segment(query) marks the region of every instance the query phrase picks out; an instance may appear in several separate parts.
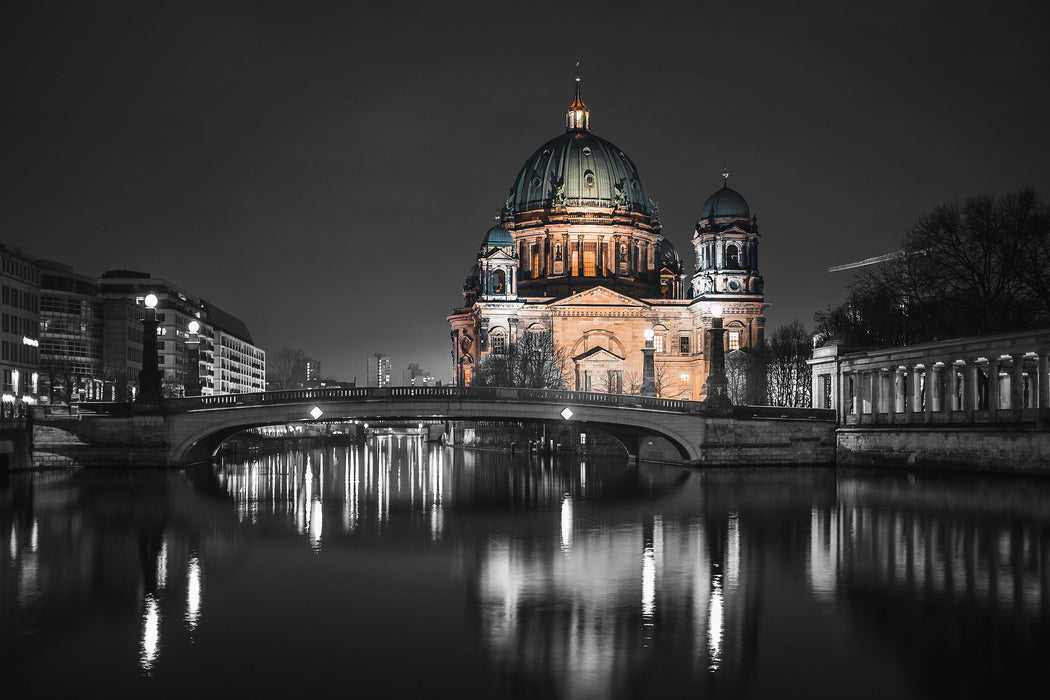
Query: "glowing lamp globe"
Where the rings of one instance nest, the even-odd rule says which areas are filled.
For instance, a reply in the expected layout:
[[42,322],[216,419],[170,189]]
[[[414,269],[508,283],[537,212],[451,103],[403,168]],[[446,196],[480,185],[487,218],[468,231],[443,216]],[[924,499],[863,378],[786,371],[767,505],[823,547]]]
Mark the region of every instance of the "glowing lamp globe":
[[191,334],[195,334],[199,332],[200,324],[195,320],[189,322],[188,329]]
[[711,309],[713,317],[722,317],[724,311],[722,306],[718,304],[714,304]]
[[655,335],[654,331],[650,328],[646,328],[644,331],[644,336],[647,341],[651,341]]
[[146,295],[144,299],[145,306],[149,308],[155,308],[158,304],[158,298],[155,294],[151,293]]

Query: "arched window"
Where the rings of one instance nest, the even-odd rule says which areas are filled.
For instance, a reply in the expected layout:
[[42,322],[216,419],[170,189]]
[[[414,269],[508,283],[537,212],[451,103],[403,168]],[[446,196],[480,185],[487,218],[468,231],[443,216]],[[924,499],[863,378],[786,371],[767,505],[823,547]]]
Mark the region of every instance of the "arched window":
[[734,245],[729,245],[726,250],[726,267],[729,269],[737,269],[740,267],[739,262],[739,255],[738,248]]
[[506,277],[504,271],[501,269],[496,269],[492,276],[492,294],[504,294],[506,290]]

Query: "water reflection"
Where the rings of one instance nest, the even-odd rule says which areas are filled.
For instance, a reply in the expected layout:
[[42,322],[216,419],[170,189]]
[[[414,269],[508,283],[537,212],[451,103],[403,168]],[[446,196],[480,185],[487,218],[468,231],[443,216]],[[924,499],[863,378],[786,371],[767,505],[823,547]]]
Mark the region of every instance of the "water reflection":
[[[129,661],[139,670],[134,692],[177,696],[172,680],[208,670],[232,683],[235,666],[211,663],[235,650],[268,669],[272,693],[302,685],[295,669],[309,666],[320,681],[347,682],[368,668],[411,695],[441,687],[487,696],[591,698],[702,694],[712,697],[755,695],[974,697],[1005,694],[1037,679],[1050,646],[1050,483],[1034,480],[924,477],[815,469],[690,469],[454,451],[395,434],[362,446],[291,447],[184,473],[60,472],[16,475],[0,493],[0,652],[15,686],[63,696],[78,687],[77,675],[105,673],[118,679]],[[314,657],[325,647],[342,650],[325,665]],[[67,679],[40,670],[73,664]],[[428,674],[403,674],[405,664],[429,667]]]

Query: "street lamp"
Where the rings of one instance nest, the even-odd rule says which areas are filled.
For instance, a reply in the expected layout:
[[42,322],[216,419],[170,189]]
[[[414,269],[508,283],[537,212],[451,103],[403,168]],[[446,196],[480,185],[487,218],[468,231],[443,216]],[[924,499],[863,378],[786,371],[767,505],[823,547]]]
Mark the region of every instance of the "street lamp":
[[159,300],[155,294],[151,293],[146,295],[144,299],[145,309],[143,320],[143,348],[142,367],[139,380],[139,390],[135,403],[141,408],[159,407],[162,400],[161,387],[161,372],[159,368],[157,337],[158,322],[156,315],[156,308]]
[[707,380],[705,384],[706,397],[703,402],[706,407],[721,412],[732,408],[732,403],[728,395],[728,381],[725,371],[724,335],[725,331],[723,327],[723,309],[720,305],[716,304],[711,307],[712,317],[712,326],[709,332],[711,336],[710,344],[711,348]]
[[641,395],[644,396],[655,397],[656,393],[654,359],[654,352],[653,341],[655,334],[652,328],[646,328],[644,332],[645,342],[643,349],[643,369]]
[[197,396],[201,393],[199,369],[199,345],[200,341],[199,337],[200,323],[196,320],[191,320],[188,324],[188,336],[186,341],[188,362],[188,371],[185,383],[185,396]]

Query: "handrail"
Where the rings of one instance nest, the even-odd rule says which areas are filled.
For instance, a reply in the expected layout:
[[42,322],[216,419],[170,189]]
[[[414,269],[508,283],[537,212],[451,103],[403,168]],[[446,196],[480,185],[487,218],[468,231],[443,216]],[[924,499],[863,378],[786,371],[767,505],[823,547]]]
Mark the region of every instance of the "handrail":
[[553,403],[651,409],[687,413],[698,413],[702,406],[700,402],[644,396],[563,390],[491,387],[347,387],[300,389],[166,399],[164,408],[174,413],[194,410],[321,401],[405,401],[434,399],[468,401]]

